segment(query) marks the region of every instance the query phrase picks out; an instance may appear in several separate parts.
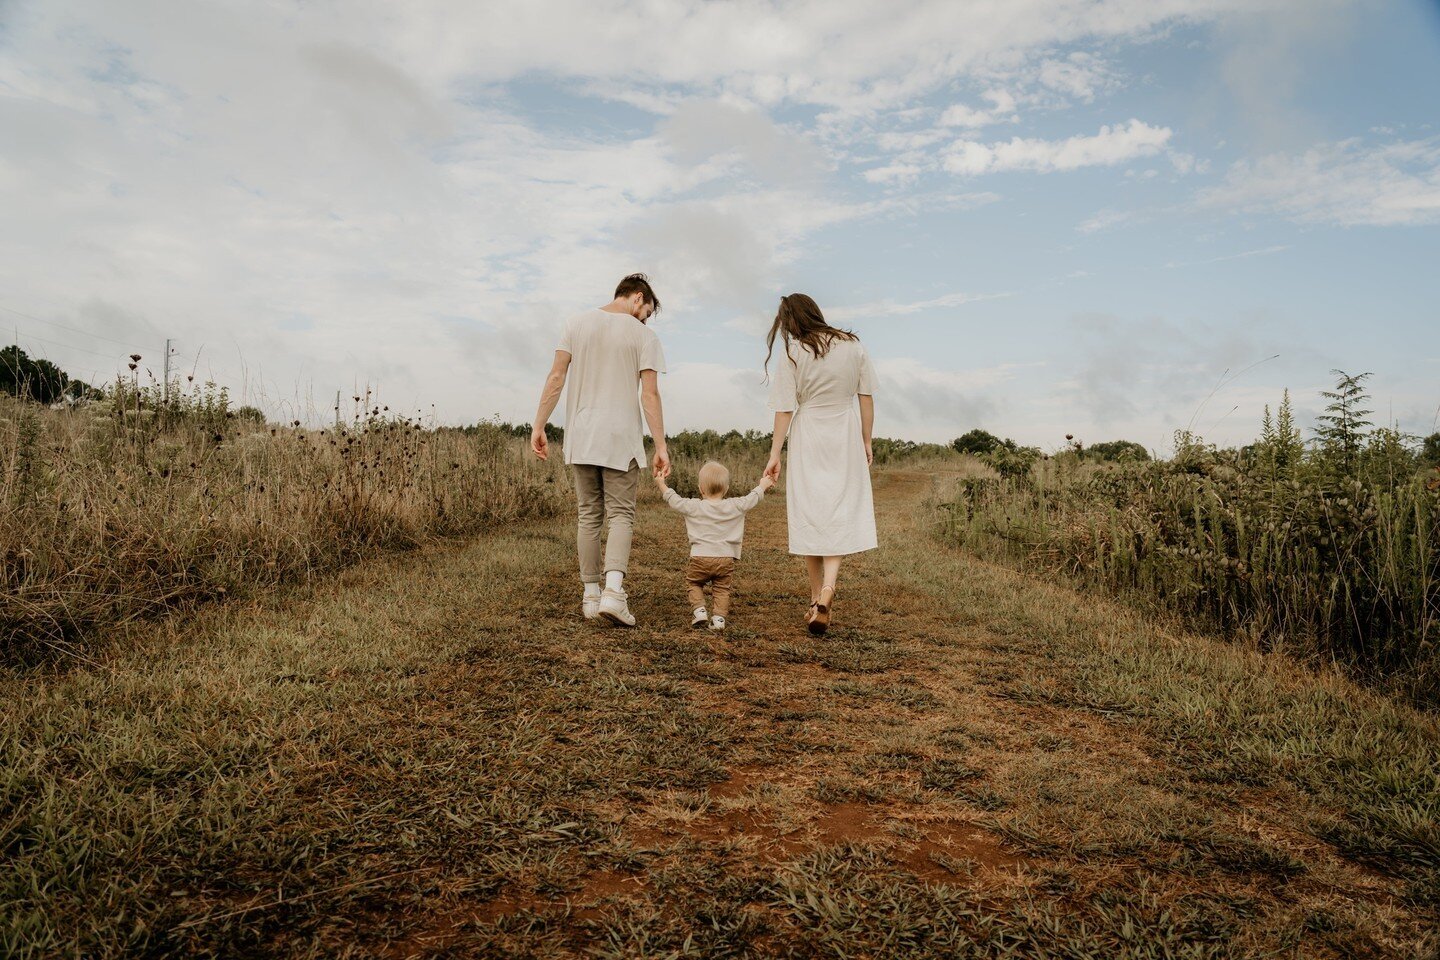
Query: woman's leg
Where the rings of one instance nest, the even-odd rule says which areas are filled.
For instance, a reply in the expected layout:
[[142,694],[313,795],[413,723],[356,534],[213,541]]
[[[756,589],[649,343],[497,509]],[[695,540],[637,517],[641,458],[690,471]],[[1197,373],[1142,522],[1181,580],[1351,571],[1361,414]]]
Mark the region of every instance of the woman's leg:
[[823,585],[823,558],[819,556],[806,556],[805,559],[810,585],[811,604],[818,599],[820,591]]
[[[842,556],[826,556],[822,558],[810,558],[814,559],[822,559],[822,581],[821,588],[828,587],[834,589],[837,582]],[[814,595],[818,598],[818,589]],[[814,578],[812,573],[812,583]]]

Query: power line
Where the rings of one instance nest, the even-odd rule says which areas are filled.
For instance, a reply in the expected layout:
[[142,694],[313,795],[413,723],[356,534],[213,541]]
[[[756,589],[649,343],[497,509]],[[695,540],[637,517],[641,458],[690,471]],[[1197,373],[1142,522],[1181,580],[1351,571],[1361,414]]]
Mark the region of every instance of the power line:
[[30,340],[98,356],[113,360],[118,363],[121,358],[114,354],[104,353],[77,346],[32,335],[27,333],[26,338]]
[[136,341],[126,341],[120,340],[77,328],[71,327],[49,319],[38,317],[0,305],[0,310],[17,316],[38,322],[48,324],[70,332],[124,346],[133,350],[136,346]]

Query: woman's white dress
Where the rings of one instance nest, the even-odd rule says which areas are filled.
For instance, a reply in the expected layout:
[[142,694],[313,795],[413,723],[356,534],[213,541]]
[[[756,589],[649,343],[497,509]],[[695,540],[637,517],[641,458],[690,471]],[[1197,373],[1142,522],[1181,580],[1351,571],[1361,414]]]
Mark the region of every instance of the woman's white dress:
[[850,554],[878,547],[870,475],[861,433],[857,394],[873,395],[875,376],[868,355],[860,342],[835,339],[823,358],[817,358],[802,344],[786,341],[786,352],[775,357],[768,406],[777,412],[795,411],[789,430],[785,494],[790,554],[830,556]]

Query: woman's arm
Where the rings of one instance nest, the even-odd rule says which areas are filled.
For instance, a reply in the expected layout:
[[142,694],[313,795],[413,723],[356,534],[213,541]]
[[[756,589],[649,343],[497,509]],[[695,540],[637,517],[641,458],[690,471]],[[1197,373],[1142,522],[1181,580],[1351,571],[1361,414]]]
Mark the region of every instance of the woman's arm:
[[867,463],[873,463],[872,437],[874,414],[874,404],[872,395],[858,394],[861,425],[861,431],[867,458]]
[[770,457],[764,475],[778,481],[780,474],[780,454],[786,439],[790,425],[794,415],[794,411],[780,411],[775,413]]

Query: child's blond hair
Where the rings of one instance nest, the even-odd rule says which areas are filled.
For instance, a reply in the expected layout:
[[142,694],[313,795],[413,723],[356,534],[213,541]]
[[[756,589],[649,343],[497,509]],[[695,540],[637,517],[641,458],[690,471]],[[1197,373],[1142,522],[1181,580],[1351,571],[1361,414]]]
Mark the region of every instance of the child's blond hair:
[[699,489],[702,496],[723,495],[728,491],[729,483],[729,470],[722,464],[713,460],[707,462],[701,466],[698,472]]

